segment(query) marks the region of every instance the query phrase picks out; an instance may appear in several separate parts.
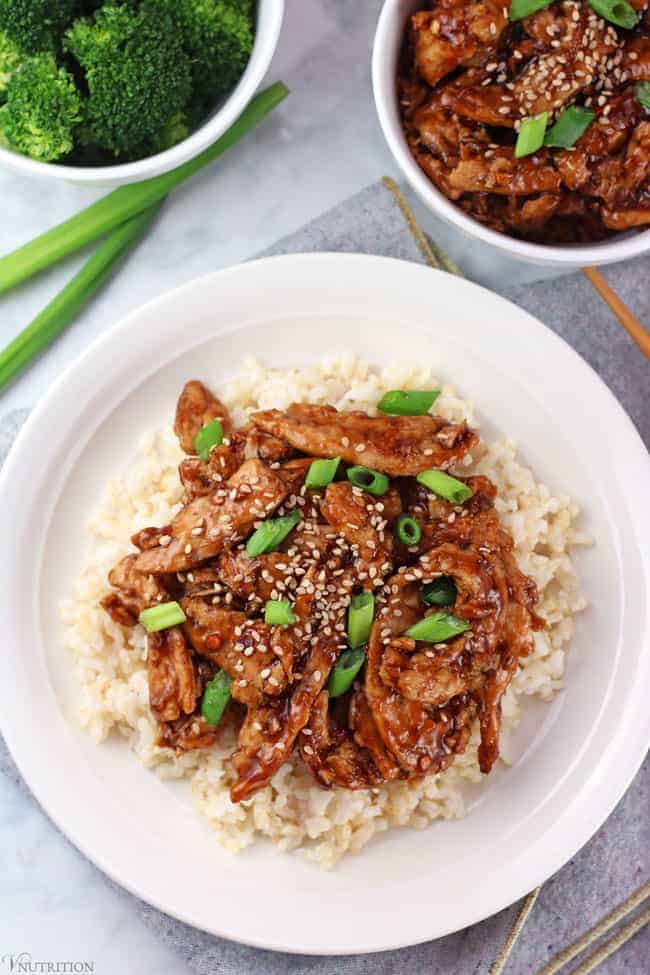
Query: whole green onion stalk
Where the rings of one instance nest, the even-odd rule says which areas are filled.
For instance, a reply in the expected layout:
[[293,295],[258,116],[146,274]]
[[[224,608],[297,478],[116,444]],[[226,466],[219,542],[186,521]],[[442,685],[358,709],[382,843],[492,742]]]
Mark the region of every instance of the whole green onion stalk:
[[172,190],[211,163],[239,141],[288,95],[288,88],[281,82],[277,82],[254,97],[239,118],[223,136],[198,156],[173,170],[147,180],[118,188],[68,220],[0,259],[0,296],[33,275],[56,263],[163,200]]

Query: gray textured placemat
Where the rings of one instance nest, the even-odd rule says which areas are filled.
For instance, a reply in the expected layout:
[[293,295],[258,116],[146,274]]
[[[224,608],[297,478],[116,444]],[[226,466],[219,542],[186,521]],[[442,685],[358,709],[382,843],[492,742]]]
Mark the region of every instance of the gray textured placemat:
[[[516,975],[534,972],[561,948],[576,938],[650,876],[650,764],[648,760],[615,811],[591,841],[545,885],[514,951],[507,972]],[[143,921],[184,959],[191,970],[201,975],[419,975],[486,975],[511,928],[517,909],[516,905],[468,929],[434,942],[381,955],[332,958],[293,956],[255,950],[207,935],[172,919],[115,887],[116,895],[130,902]],[[622,402],[646,441],[650,443],[650,380],[647,363],[581,274],[501,292],[539,317],[571,343],[598,372]],[[377,183],[277,244],[269,253],[329,250],[381,254],[424,263],[422,257],[390,192]],[[650,321],[649,258],[644,258],[609,270],[608,277],[641,320]],[[599,968],[603,975],[646,975],[650,970],[650,929],[646,929]],[[0,463],[5,456],[28,411],[20,409],[0,419]],[[25,787],[0,738],[0,777]],[[551,363],[540,363],[540,369],[553,368]]]

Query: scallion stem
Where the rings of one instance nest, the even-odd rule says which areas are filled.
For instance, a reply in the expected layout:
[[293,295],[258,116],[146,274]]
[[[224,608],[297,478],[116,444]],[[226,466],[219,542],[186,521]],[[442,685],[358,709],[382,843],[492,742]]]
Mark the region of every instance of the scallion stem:
[[121,258],[142,238],[162,206],[162,201],[132,218],[114,230],[102,243],[73,278],[36,317],[29,325],[0,352],[0,391],[4,388],[51,343],[74,319],[81,308],[105,282]]
[[288,95],[288,90],[283,83],[277,82],[256,96],[250,103],[239,118],[224,135],[202,153],[176,169],[144,181],[120,187],[94,203],[76,215],[0,259],[0,295],[5,293],[26,279],[68,256],[164,199],[170,191],[208,165],[239,141]]

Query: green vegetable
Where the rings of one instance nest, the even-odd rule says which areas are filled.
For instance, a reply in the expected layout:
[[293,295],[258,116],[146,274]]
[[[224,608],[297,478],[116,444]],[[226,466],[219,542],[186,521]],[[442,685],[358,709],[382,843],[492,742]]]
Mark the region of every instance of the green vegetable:
[[197,122],[214,107],[218,100],[235,86],[246,68],[254,43],[255,16],[254,3],[249,0],[145,0],[144,7],[151,7],[163,14],[171,17],[190,60],[192,76],[192,103],[193,115]]
[[636,94],[637,99],[645,110],[645,111],[650,113],[650,81],[646,81],[637,85]]
[[73,148],[75,130],[81,121],[82,104],[72,76],[63,68],[59,68],[51,55],[43,54],[27,58],[9,79],[6,90],[6,103],[0,110],[0,127],[7,142],[14,150],[44,162],[52,162],[67,156]]
[[338,466],[340,462],[340,458],[317,460],[312,462],[308,471],[305,481],[305,487],[309,489],[316,489],[326,487],[335,477]]
[[4,100],[6,88],[11,77],[20,65],[24,59],[24,55],[18,46],[9,38],[7,34],[0,30],[0,103]]
[[201,712],[204,719],[209,725],[216,726],[222,717],[230,700],[232,679],[221,669],[206,686],[201,703]]
[[577,106],[570,106],[560,116],[555,123],[546,133],[544,140],[544,145],[553,147],[570,148],[581,138],[595,117],[595,113],[588,109]]
[[509,10],[509,17],[510,21],[517,21],[551,5],[552,0],[512,0]]
[[237,121],[220,139],[198,156],[172,171],[142,182],[120,187],[68,220],[0,259],[0,294],[4,293],[40,271],[63,259],[161,200],[173,189],[216,159],[235,144],[287,96],[288,90],[284,84],[277,82],[254,98]]
[[373,621],[375,606],[375,598],[372,592],[365,591],[360,594],[352,597],[348,611],[348,622],[347,629],[349,646],[354,649],[364,644],[368,641]]
[[327,688],[330,698],[339,697],[349,689],[364,663],[366,658],[364,651],[359,649],[350,649],[343,652],[339,658],[329,677]]
[[430,583],[425,585],[422,590],[422,599],[425,604],[429,605],[446,606],[451,605],[455,602],[457,595],[457,588],[453,578],[449,576],[442,576]]
[[436,494],[449,501],[455,504],[462,504],[472,496],[473,492],[471,488],[467,485],[453,477],[439,470],[433,469],[424,471],[417,475],[416,480]]
[[287,515],[264,521],[248,540],[246,544],[246,552],[251,558],[274,551],[286,538],[301,519],[300,511],[295,509]]
[[0,352],[0,391],[6,386],[67,327],[86,302],[106,281],[120,259],[142,238],[162,206],[161,202],[135,216],[111,232],[67,285],[25,329]]
[[83,73],[88,90],[86,105],[87,126],[90,137],[97,146],[109,150],[122,160],[140,158],[146,151],[142,147],[159,134],[176,114],[186,106],[191,92],[191,74],[189,60],[171,18],[163,12],[145,7],[134,9],[128,6],[106,6],[101,8],[94,17],[78,19],[64,36],[64,48],[75,58]]
[[175,601],[169,601],[144,610],[139,615],[139,621],[145,628],[149,632],[157,632],[186,622],[186,617],[179,603]]
[[169,119],[162,131],[155,136],[146,147],[147,155],[153,155],[166,151],[185,139],[191,134],[191,127],[186,111],[179,111]]
[[223,427],[219,420],[216,419],[204,425],[194,438],[194,447],[198,455],[203,461],[207,461],[212,447],[220,445],[223,439]]
[[633,29],[636,25],[639,19],[639,13],[625,0],[588,0],[589,4],[595,12],[606,20],[622,28],[629,29]]
[[376,409],[386,414],[405,415],[425,415],[441,392],[438,390],[413,390],[409,391],[393,390],[384,394]]
[[515,147],[515,157],[518,158],[524,157],[538,151],[544,143],[544,139],[548,118],[548,112],[543,112],[536,116],[524,119],[521,124],[518,135]]
[[382,473],[363,466],[354,466],[347,469],[347,479],[354,485],[375,496],[381,496],[386,493],[389,487],[389,478]]
[[405,635],[419,641],[435,643],[441,642],[467,631],[471,625],[465,620],[442,611],[438,611],[425,618],[412,626],[407,630]]
[[292,609],[290,602],[283,600],[267,600],[265,607],[265,623],[272,625],[289,625],[296,622],[296,617]]
[[48,51],[54,53],[58,41],[65,28],[71,23],[78,7],[78,0],[0,0],[0,28],[17,46],[28,54]]
[[409,516],[404,515],[400,515],[397,520],[395,531],[396,536],[400,542],[408,546],[417,545],[421,538],[421,528],[417,520]]

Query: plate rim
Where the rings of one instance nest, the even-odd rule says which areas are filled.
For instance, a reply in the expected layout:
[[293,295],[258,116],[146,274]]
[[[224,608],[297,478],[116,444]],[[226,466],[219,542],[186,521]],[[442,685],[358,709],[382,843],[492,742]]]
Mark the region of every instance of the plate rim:
[[[93,340],[80,356],[68,366],[31,413],[12,446],[0,476],[0,501],[4,499],[15,468],[19,468],[24,450],[40,421],[71,376],[83,370],[86,362],[128,330],[140,315],[199,286],[208,287],[232,274],[246,274],[248,270],[271,263],[294,266],[296,262],[324,263],[339,262],[348,264],[354,261],[408,268],[410,273],[445,274],[422,265],[397,259],[364,254],[319,252],[308,254],[287,254],[239,264],[196,278],[177,288],[169,290],[131,311]],[[102,856],[77,837],[73,828],[63,823],[53,811],[51,798],[42,797],[32,774],[23,772],[23,754],[4,711],[0,708],[0,724],[9,750],[30,790],[49,817],[80,851],[118,884],[158,909],[194,927],[200,927],[192,916],[161,902],[115,872]],[[461,924],[435,934],[425,933],[416,940],[398,940],[372,944],[361,944],[357,947],[307,944],[279,942],[274,944],[265,939],[242,938],[215,925],[200,928],[221,937],[260,948],[291,953],[334,955],[345,953],[368,953],[398,948],[440,937],[490,916],[480,909],[476,916],[463,917]],[[556,342],[565,355],[568,349],[576,365],[587,372],[591,381],[595,381],[607,398],[609,410],[615,409],[619,423],[626,426],[635,450],[647,453],[636,427],[601,378],[563,338],[523,309],[499,295],[487,291],[491,298],[515,308],[523,326],[526,319],[529,328]],[[622,784],[618,784],[603,816],[581,841],[554,859],[550,870],[543,871],[542,882],[554,873],[582,847],[607,818],[626,790],[644,759],[648,743],[639,742],[632,761],[628,761]],[[504,908],[527,892],[523,890],[513,898],[510,892],[490,909],[490,915]],[[459,278],[457,287],[488,291],[479,285]],[[0,506],[0,526],[6,517],[7,504]],[[648,558],[644,582],[648,587]],[[0,701],[4,692],[0,681]],[[152,372],[163,366],[158,362]],[[647,738],[650,743],[650,720]]]

